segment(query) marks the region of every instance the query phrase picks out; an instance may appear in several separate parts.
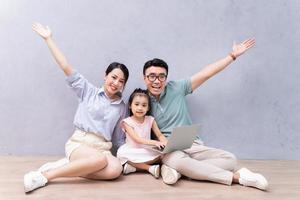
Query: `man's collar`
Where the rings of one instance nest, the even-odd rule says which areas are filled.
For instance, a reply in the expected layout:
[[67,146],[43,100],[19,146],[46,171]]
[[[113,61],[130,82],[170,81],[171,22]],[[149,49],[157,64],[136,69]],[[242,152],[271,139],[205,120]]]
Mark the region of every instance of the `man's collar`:
[[149,95],[152,101],[153,100],[160,102],[159,101],[165,96],[166,92],[166,86],[160,95],[158,101],[157,99],[157,98],[150,93],[149,90],[147,90]]

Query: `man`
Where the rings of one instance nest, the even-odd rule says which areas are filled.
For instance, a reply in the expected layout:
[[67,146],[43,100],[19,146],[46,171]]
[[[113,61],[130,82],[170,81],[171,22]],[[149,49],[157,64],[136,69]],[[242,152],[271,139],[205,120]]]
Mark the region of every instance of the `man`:
[[[175,126],[191,125],[192,123],[187,107],[185,96],[193,92],[208,79],[224,69],[238,57],[244,53],[256,43],[253,38],[245,41],[239,44],[234,44],[232,52],[224,58],[205,67],[189,79],[176,81],[166,81],[168,73],[168,67],[167,63],[160,59],[154,59],[146,62],[143,69],[144,80],[151,98],[152,115],[154,116],[161,131],[164,135],[168,137]],[[243,168],[235,172],[236,163],[236,159],[234,155],[223,150],[207,147],[199,139],[194,142],[191,148],[183,151],[176,151],[164,156],[162,168],[161,167],[163,181],[167,184],[175,184],[181,175],[197,180],[204,180],[229,185],[236,183],[246,186],[254,187],[262,190],[266,190],[268,186],[267,180],[260,174],[251,172],[249,169]]]

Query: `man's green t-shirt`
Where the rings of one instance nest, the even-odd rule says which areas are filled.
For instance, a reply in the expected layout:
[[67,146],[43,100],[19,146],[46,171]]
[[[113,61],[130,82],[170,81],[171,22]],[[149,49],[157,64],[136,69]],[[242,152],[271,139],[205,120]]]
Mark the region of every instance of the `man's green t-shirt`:
[[191,80],[189,79],[185,79],[177,81],[169,81],[166,86],[164,91],[160,95],[159,101],[156,100],[155,97],[151,96],[151,114],[154,116],[159,128],[164,135],[168,137],[174,127],[186,125],[191,125],[192,123],[188,110],[187,104],[185,96],[192,93]]

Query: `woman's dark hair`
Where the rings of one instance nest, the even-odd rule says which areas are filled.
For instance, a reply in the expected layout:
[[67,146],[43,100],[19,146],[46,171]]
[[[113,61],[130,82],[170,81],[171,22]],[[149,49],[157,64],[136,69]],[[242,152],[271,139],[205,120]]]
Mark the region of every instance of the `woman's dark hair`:
[[128,102],[129,115],[132,116],[133,114],[130,108],[133,100],[135,98],[133,97],[139,96],[143,96],[147,98],[148,102],[148,110],[146,114],[146,115],[150,115],[151,111],[151,107],[150,96],[148,94],[147,90],[144,90],[140,88],[138,88],[134,90],[130,96]]
[[155,58],[153,59],[148,61],[144,64],[143,71],[143,75],[145,75],[145,73],[146,69],[153,66],[156,67],[161,67],[165,69],[168,75],[168,66],[166,62],[161,59]]
[[124,64],[116,62],[114,62],[110,64],[107,68],[105,72],[106,76],[107,75],[112,71],[113,71],[113,70],[118,68],[119,69],[123,72],[125,80],[124,86],[125,85],[129,77],[129,73],[128,69]]

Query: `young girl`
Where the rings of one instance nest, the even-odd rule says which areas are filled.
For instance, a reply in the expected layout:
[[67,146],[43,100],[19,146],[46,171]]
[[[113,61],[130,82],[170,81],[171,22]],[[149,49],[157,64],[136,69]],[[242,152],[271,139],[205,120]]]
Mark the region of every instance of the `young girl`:
[[[126,135],[126,143],[119,148],[116,156],[120,159],[122,164],[126,163],[125,164],[123,170],[123,174],[126,174],[134,172],[138,169],[147,171],[151,174],[156,178],[159,178],[160,172],[160,168],[159,164],[160,158],[160,154],[156,152],[143,148],[142,144],[143,145],[154,145],[158,147],[158,148],[162,148],[166,145],[167,141],[165,137],[160,131],[153,117],[148,115],[151,109],[150,106],[150,98],[146,90],[138,89],[134,90],[129,99],[128,103],[129,107],[130,117],[123,120],[121,125]],[[151,133],[151,129],[154,133],[159,141],[150,139]]]

